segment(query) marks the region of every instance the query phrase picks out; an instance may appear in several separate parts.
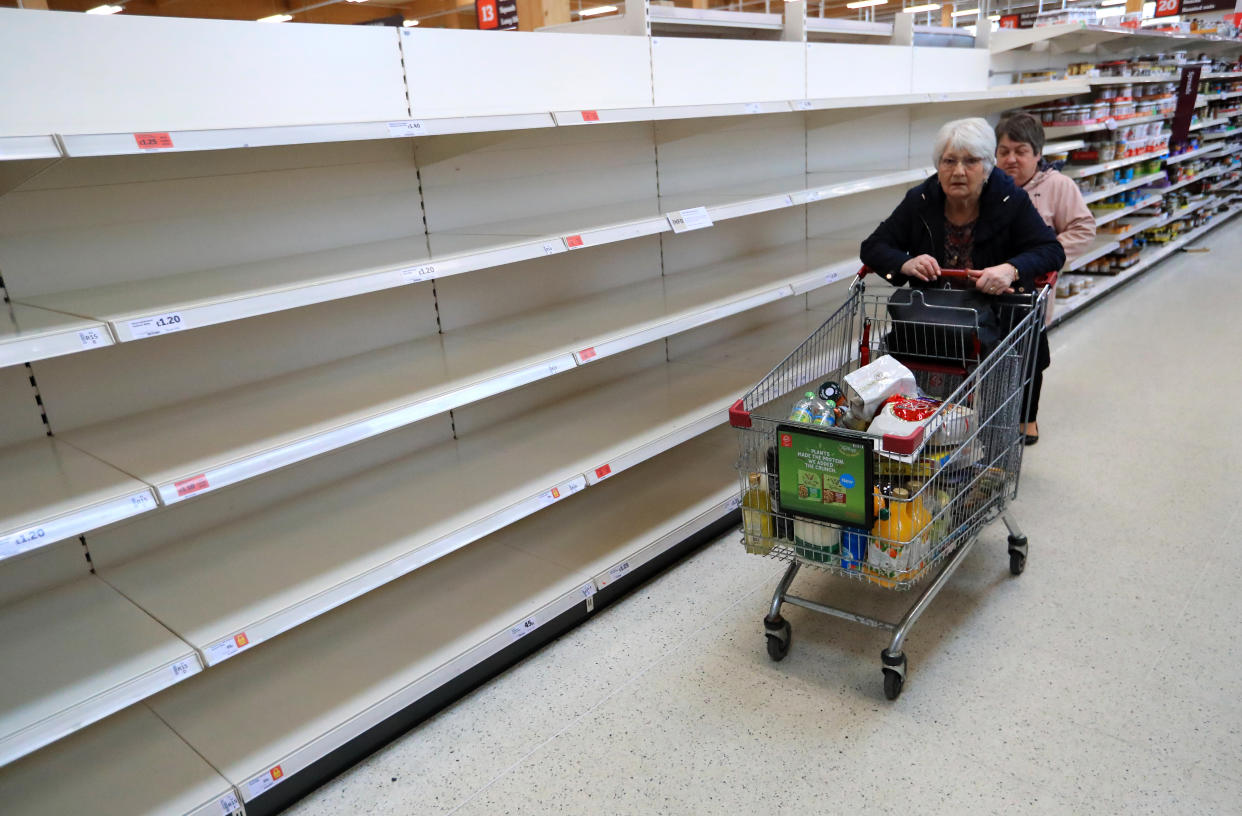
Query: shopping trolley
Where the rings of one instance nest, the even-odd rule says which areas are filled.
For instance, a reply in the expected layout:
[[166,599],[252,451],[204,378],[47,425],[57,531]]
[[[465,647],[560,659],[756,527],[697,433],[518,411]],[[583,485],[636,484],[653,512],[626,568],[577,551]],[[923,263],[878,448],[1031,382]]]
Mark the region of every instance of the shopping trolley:
[[[973,546],[981,529],[1000,516],[1006,523],[1011,574],[1020,575],[1025,568],[1028,541],[1006,509],[1017,494],[1022,453],[1021,410],[1034,373],[1036,347],[1047,291],[989,297],[957,289],[955,298],[939,290],[896,289],[876,296],[865,293],[865,266],[852,282],[846,303],[730,409],[730,423],[738,430],[743,543],[747,551],[789,562],[764,621],[768,655],[779,662],[791,647],[791,627],[780,611],[785,603],[891,631],[892,640],[881,656],[886,698],[897,699],[905,682],[908,663],[901,647],[910,630]],[[809,385],[833,390],[850,373],[888,354],[913,374],[921,395],[892,399],[885,405],[904,420],[892,433],[875,432],[845,415],[834,428],[787,419]],[[927,585],[898,623],[891,623],[791,595],[789,586],[804,565],[893,590],[907,590],[926,579]],[[945,279],[966,279],[965,271],[944,270]],[[984,308],[959,303],[973,298],[987,298]]]

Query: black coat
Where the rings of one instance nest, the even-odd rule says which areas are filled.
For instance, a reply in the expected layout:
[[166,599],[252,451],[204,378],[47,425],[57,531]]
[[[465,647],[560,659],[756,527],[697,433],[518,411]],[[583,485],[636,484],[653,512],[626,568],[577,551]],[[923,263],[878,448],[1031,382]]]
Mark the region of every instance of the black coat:
[[[1066,260],[1054,230],[1047,226],[1024,191],[1015,185],[1007,174],[994,167],[981,192],[978,219],[974,228],[972,268],[981,269],[1008,262],[1018,269],[1017,292],[1033,292],[1037,275],[1059,270]],[[937,177],[933,176],[907,192],[903,200],[861,245],[860,257],[864,264],[898,286],[906,283],[921,288],[934,284],[900,274],[900,267],[910,258],[923,254],[932,255],[942,266],[945,261],[945,195]]]

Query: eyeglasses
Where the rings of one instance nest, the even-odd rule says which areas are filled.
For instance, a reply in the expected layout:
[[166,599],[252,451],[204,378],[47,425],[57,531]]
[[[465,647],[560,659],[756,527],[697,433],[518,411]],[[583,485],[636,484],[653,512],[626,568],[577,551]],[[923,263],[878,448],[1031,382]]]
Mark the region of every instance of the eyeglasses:
[[983,162],[983,158],[971,156],[964,159],[956,159],[948,157],[942,157],[939,164],[942,169],[951,170],[959,166],[967,170],[974,170],[980,167]]

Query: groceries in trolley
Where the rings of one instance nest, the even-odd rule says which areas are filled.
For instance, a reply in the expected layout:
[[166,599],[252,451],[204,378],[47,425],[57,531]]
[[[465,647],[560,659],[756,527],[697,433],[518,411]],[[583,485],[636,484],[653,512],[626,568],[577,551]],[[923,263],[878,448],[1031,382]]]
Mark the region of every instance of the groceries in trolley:
[[917,393],[917,384],[912,371],[890,355],[885,355],[849,373],[843,378],[846,386],[850,413],[856,420],[869,421],[884,402],[894,395]]

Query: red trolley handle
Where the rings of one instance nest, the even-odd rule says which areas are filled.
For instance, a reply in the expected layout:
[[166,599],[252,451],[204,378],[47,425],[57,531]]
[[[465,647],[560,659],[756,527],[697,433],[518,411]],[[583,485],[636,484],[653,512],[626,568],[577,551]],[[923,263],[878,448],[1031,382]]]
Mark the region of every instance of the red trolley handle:
[[[969,280],[970,276],[968,270],[954,269],[940,269],[940,277],[957,280]],[[880,273],[873,270],[864,265],[857,274],[858,279],[862,279],[868,274],[873,274],[888,278]]]

